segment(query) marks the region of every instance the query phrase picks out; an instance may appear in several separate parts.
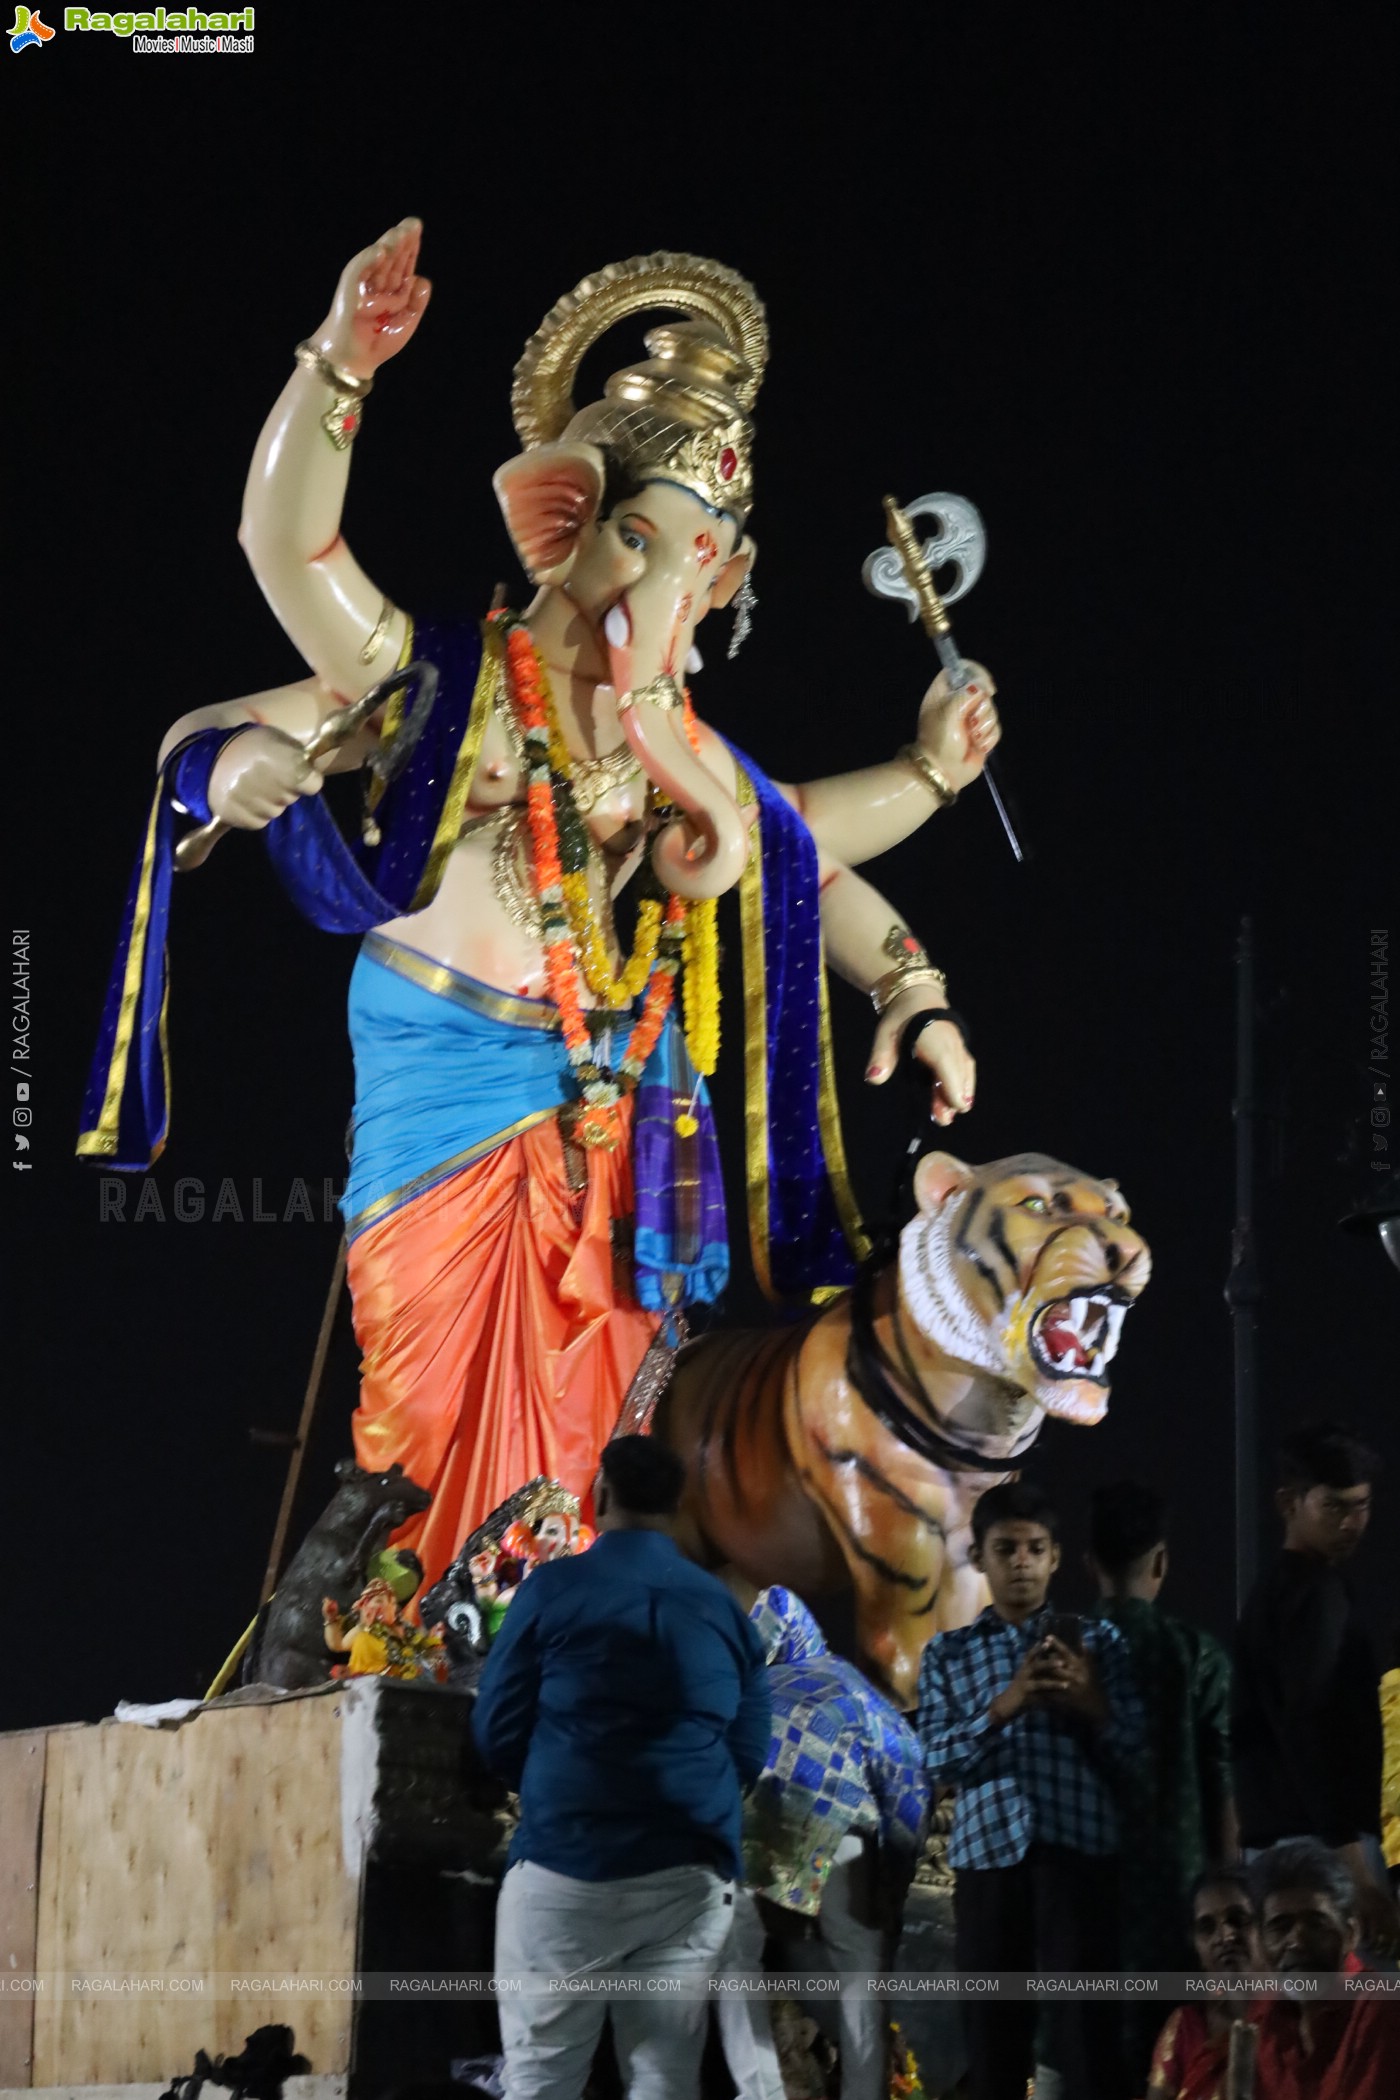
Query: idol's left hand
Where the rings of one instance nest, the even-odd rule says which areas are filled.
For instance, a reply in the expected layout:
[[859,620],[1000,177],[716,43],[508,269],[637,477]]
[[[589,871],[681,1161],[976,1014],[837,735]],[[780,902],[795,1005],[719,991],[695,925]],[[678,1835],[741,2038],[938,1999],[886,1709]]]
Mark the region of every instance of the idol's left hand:
[[917,742],[957,792],[978,778],[989,755],[1001,738],[1001,725],[994,701],[996,688],[984,666],[968,662],[970,682],[954,694],[946,671],[939,673],[920,707]]
[[[931,1111],[932,1119],[943,1127],[974,1105],[977,1067],[955,1023],[937,1021],[936,1015],[945,1002],[931,997],[927,987],[913,986],[890,1005],[877,1028],[865,1077],[872,1084],[883,1084],[895,1068],[906,1025],[915,1023],[914,1056],[933,1076]],[[930,1017],[920,1028],[915,1017],[926,1013]]]

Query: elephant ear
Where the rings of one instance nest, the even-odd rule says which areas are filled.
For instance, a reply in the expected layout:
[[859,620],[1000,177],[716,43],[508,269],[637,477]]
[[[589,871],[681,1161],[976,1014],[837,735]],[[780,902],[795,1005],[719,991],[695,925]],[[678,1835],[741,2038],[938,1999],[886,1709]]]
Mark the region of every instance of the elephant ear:
[[516,550],[532,582],[556,586],[565,580],[574,562],[581,532],[597,518],[605,485],[605,464],[602,452],[590,444],[561,444],[535,446],[497,469],[493,484]]

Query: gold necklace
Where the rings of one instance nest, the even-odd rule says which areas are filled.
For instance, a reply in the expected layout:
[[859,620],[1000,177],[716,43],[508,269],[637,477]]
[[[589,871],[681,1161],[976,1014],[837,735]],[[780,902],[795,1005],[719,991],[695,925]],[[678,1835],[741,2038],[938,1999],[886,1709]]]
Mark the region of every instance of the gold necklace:
[[543,917],[538,900],[521,874],[520,857],[526,812],[520,805],[508,805],[482,821],[500,823],[500,828],[491,861],[491,876],[494,893],[513,923],[535,939],[543,938]]
[[[609,753],[591,758],[580,758],[568,753],[568,775],[576,807],[586,817],[608,793],[627,784],[641,774],[642,768],[629,746],[625,743]],[[513,710],[505,701],[503,692],[498,697],[498,710],[505,725],[517,765],[523,765],[525,756],[523,738]],[[572,674],[542,658],[547,667],[567,677]]]
[[599,757],[584,759],[569,758],[569,779],[575,805],[581,815],[587,816],[604,797],[615,788],[619,789],[640,775],[642,769],[639,762],[629,746],[625,744],[618,749]]

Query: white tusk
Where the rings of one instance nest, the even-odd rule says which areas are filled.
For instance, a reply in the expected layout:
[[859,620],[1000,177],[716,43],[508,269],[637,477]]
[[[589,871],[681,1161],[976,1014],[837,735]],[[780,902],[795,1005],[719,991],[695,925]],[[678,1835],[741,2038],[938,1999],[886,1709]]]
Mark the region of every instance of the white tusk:
[[607,640],[613,647],[621,649],[627,647],[631,639],[630,621],[620,601],[611,607],[604,621],[604,633]]
[[695,675],[703,670],[703,660],[697,646],[692,644],[687,655],[685,667],[688,674]]

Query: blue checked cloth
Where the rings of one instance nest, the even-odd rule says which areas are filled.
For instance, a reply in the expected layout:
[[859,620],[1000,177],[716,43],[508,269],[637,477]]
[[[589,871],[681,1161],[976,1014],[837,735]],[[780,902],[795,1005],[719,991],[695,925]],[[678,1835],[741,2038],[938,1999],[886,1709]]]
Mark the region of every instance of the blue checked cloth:
[[1108,1723],[1097,1731],[1070,1716],[1028,1709],[1000,1730],[989,1727],[988,1707],[1011,1681],[1031,1648],[1051,1630],[1049,1608],[1017,1628],[988,1606],[970,1626],[934,1635],[923,1652],[919,1688],[918,1731],[929,1779],[959,1788],[947,1860],[953,1868],[990,1869],[1014,1865],[1033,1843],[1055,1844],[1100,1857],[1118,1850],[1118,1825],[1114,1799],[1114,1772],[1145,1740],[1144,1718],[1127,1644],[1118,1628],[1106,1619],[1081,1621],[1085,1654],[1092,1660],[1109,1707]]
[[774,1728],[764,1769],[746,1804],[743,1851],[747,1886],[787,1909],[813,1915],[819,1910],[834,1852],[847,1832],[867,1832],[880,1840],[882,1882],[906,1883],[917,1861],[929,1791],[917,1738],[906,1720],[871,1687],[855,1666],[832,1656],[810,1612],[791,1592],[774,1588],[761,1593],[750,1615],[769,1656],[768,1680]]

